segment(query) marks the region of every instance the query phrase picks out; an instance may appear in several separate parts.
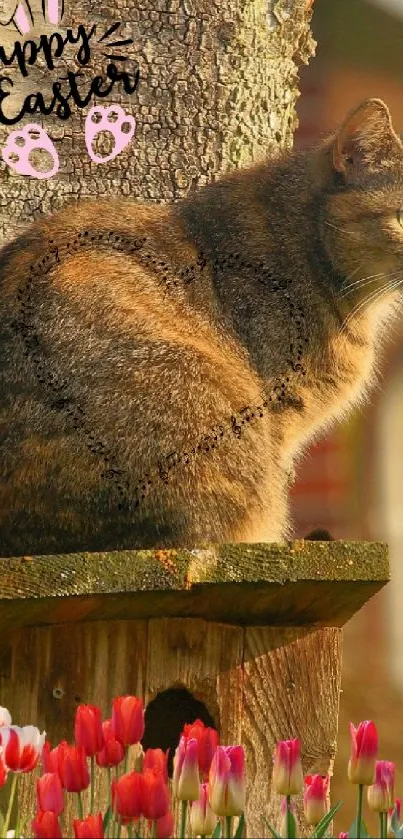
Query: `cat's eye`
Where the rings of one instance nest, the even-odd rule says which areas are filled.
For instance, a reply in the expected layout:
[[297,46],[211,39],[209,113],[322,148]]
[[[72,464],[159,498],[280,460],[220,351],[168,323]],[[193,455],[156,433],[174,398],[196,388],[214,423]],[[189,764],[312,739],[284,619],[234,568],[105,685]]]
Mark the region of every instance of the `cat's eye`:
[[396,215],[398,223],[403,227],[403,208],[402,208],[398,210],[397,211]]

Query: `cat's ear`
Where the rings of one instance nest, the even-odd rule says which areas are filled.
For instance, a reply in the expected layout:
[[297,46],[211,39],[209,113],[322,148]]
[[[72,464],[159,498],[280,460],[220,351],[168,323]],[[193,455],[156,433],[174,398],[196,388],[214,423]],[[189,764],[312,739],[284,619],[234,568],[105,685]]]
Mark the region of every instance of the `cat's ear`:
[[332,148],[332,161],[334,169],[348,177],[353,177],[364,168],[376,169],[381,167],[394,158],[403,156],[403,146],[393,128],[390,113],[386,105],[379,99],[370,99],[365,101],[357,108],[349,114],[334,137]]

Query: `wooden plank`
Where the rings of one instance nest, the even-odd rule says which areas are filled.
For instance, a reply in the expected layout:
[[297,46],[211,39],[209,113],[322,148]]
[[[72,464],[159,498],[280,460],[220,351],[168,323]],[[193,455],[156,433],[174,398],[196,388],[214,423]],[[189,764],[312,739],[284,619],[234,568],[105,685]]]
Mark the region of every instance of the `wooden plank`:
[[54,624],[78,621],[166,617],[197,617],[224,623],[294,625],[311,624],[341,626],[376,592],[389,580],[387,546],[381,543],[350,542],[305,542],[301,540],[283,545],[261,544],[209,545],[196,550],[134,551],[4,559],[0,561],[0,630],[2,634],[19,626]]
[[[341,673],[342,631],[336,628],[282,627],[284,628],[254,627],[245,629],[244,676],[242,742],[246,751],[247,800],[246,820],[248,837],[265,837],[270,835],[260,820],[263,813],[275,826],[278,821],[281,796],[270,790],[273,751],[277,741],[297,737],[301,740],[304,773],[332,774],[336,745]],[[310,836],[311,830],[304,827],[301,795],[298,800],[299,836]]]

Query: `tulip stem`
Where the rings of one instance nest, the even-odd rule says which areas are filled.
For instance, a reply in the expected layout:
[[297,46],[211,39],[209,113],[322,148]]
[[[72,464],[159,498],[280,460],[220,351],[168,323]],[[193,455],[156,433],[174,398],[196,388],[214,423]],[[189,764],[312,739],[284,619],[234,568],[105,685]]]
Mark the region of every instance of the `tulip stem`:
[[380,835],[381,839],[387,839],[387,813],[385,812],[381,812],[379,813],[380,821]]
[[232,831],[232,818],[231,816],[227,816],[225,817],[226,827],[226,839],[231,839]]
[[363,784],[359,784],[358,787],[357,815],[357,834],[356,839],[361,839],[361,833],[362,811],[363,789]]
[[124,759],[124,773],[125,775],[128,771],[128,763],[129,749],[126,745]]
[[94,810],[95,776],[95,756],[92,755],[90,759],[91,771],[91,777],[90,800],[90,813],[93,814]]
[[7,838],[7,830],[8,830],[14,799],[17,786],[18,777],[18,773],[13,773],[12,776],[11,786],[10,793],[7,810],[3,827],[4,831],[3,836]]
[[187,806],[187,800],[183,800],[182,802],[181,815],[181,822],[180,839],[185,839],[186,829]]
[[77,793],[78,797],[78,807],[79,819],[83,820],[84,818],[84,814],[82,796],[81,791]]

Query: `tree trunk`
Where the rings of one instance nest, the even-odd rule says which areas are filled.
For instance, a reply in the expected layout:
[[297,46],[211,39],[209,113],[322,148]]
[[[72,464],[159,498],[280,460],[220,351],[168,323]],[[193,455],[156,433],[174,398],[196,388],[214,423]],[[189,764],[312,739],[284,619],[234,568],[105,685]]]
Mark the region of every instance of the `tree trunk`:
[[[54,59],[54,69],[48,69],[41,54],[24,80],[17,66],[0,68],[14,83],[12,94],[2,102],[3,113],[9,117],[19,113],[25,97],[40,90],[48,106],[52,98],[52,84],[69,70],[82,72],[77,84],[82,97],[88,93],[91,81],[97,73],[105,77],[105,42],[97,43],[106,29],[119,19],[123,24],[108,40],[132,38],[133,44],[108,49],[130,57],[128,62],[116,61],[119,70],[135,71],[137,61],[141,77],[134,93],[126,94],[118,81],[107,98],[93,98],[83,110],[73,104],[71,117],[62,121],[57,115],[27,114],[15,125],[0,124],[0,144],[1,148],[12,131],[31,122],[39,123],[48,133],[57,149],[61,167],[53,177],[40,179],[17,173],[0,160],[0,194],[1,210],[0,243],[8,240],[36,216],[55,210],[73,198],[109,194],[121,194],[156,202],[182,198],[193,185],[206,183],[230,169],[251,163],[290,145],[296,125],[295,104],[298,94],[298,62],[307,62],[315,47],[310,32],[311,0],[181,0],[118,0],[109,6],[96,0],[66,0],[60,27],[44,22],[40,1],[32,2],[35,25],[26,35],[19,35],[12,21],[1,32],[1,44],[10,57],[15,39],[39,41],[41,34],[76,32],[79,24],[97,27],[91,43],[91,59],[83,69],[75,59],[79,46],[68,44],[60,57]],[[105,106],[119,104],[137,120],[133,141],[109,163],[96,163],[91,160],[85,146],[84,125],[87,112],[93,104]],[[15,0],[0,0],[0,22],[5,23],[15,11]],[[106,131],[96,147],[110,150]],[[61,89],[70,90],[66,80]]]

